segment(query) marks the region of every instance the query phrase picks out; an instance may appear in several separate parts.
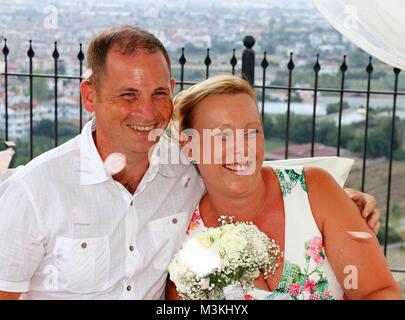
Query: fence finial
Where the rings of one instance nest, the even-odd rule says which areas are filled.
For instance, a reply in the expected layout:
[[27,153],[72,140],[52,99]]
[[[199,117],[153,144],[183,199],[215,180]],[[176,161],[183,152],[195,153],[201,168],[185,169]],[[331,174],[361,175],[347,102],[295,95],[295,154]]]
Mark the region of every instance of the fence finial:
[[212,61],[210,57],[210,50],[208,47],[207,52],[207,54],[205,59],[204,62],[204,63],[206,67],[206,79],[208,79],[209,75],[209,66],[210,66]]
[[320,69],[321,71],[321,66],[319,62],[319,54],[318,52],[316,62],[313,67],[313,69],[315,73],[319,73]]
[[4,42],[4,46],[2,51],[4,56],[7,56],[9,54],[9,50],[7,44],[7,40],[5,37]]
[[236,49],[234,47],[233,52],[233,54],[231,59],[230,62],[230,63],[232,67],[232,73],[234,76],[235,72],[235,67],[237,64],[237,59],[235,55],[235,53]]
[[33,58],[35,54],[33,49],[32,46],[32,40],[29,40],[30,46],[29,45],[29,50],[27,52],[28,57],[31,59]]
[[255,51],[252,49],[255,43],[255,40],[253,36],[245,36],[243,40],[243,41],[245,48],[242,55],[242,78],[249,82],[253,88],[254,85],[255,63]]
[[59,56],[59,53],[57,47],[57,43],[55,40],[54,46],[54,50],[52,56],[55,60],[58,60]]

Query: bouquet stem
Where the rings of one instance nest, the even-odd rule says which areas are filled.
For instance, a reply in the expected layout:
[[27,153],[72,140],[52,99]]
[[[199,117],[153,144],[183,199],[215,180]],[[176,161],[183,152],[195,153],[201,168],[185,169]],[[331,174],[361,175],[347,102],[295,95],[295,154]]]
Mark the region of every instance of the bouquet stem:
[[226,300],[244,300],[245,293],[240,283],[234,283],[227,286],[222,289]]

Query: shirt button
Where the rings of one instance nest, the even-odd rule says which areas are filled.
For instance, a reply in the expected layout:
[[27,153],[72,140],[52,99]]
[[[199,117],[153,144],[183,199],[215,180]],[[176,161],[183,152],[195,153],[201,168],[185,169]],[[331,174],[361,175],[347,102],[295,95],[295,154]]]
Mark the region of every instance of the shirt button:
[[178,221],[177,218],[173,218],[172,221],[173,224],[177,224]]
[[81,246],[84,250],[85,249],[87,248],[87,243],[82,243]]
[[133,199],[130,203],[130,206],[133,206]]
[[132,288],[129,284],[126,289],[128,290],[126,291],[131,291],[132,289]]
[[134,246],[132,245],[130,245],[129,248],[130,251],[134,251]]

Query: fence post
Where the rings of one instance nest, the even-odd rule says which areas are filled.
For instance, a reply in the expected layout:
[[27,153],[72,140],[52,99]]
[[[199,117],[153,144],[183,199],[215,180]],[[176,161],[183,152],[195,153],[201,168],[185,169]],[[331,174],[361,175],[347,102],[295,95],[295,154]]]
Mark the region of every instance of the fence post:
[[244,43],[245,49],[243,50],[242,59],[242,68],[241,66],[242,73],[241,75],[243,79],[244,79],[250,83],[252,87],[254,87],[255,71],[255,51],[252,49],[255,43],[255,40],[253,36],[245,36],[243,40],[243,45]]

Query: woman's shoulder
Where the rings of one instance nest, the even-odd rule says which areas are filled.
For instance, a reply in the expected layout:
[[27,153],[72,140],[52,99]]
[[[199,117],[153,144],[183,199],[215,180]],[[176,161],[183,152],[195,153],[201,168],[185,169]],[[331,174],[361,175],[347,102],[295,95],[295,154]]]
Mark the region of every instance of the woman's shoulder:
[[305,177],[307,183],[312,184],[317,183],[321,183],[322,185],[329,184],[333,185],[337,184],[331,174],[329,173],[325,170],[321,168],[317,167],[305,167],[304,170],[303,168]]
[[288,176],[288,172],[293,171],[297,174],[304,175],[305,181],[307,188],[313,191],[324,193],[334,191],[341,190],[340,186],[337,183],[332,176],[326,170],[316,167],[293,167],[289,166],[287,167],[278,167],[274,168],[270,167],[263,167],[261,171],[263,179],[268,184],[272,184],[277,183],[280,176],[286,176],[282,174],[280,175],[280,172],[286,172]]
[[344,191],[327,171],[323,169],[315,167],[309,167],[304,169],[304,175],[308,193],[308,197],[313,214],[318,226],[322,231],[325,220],[332,216],[335,217],[339,215],[338,213],[344,208],[352,206],[352,202]]
[[278,181],[276,172],[274,168],[270,167],[262,167],[261,170],[261,174],[263,179],[267,186],[267,187],[271,187],[273,184],[277,184],[279,183]]

